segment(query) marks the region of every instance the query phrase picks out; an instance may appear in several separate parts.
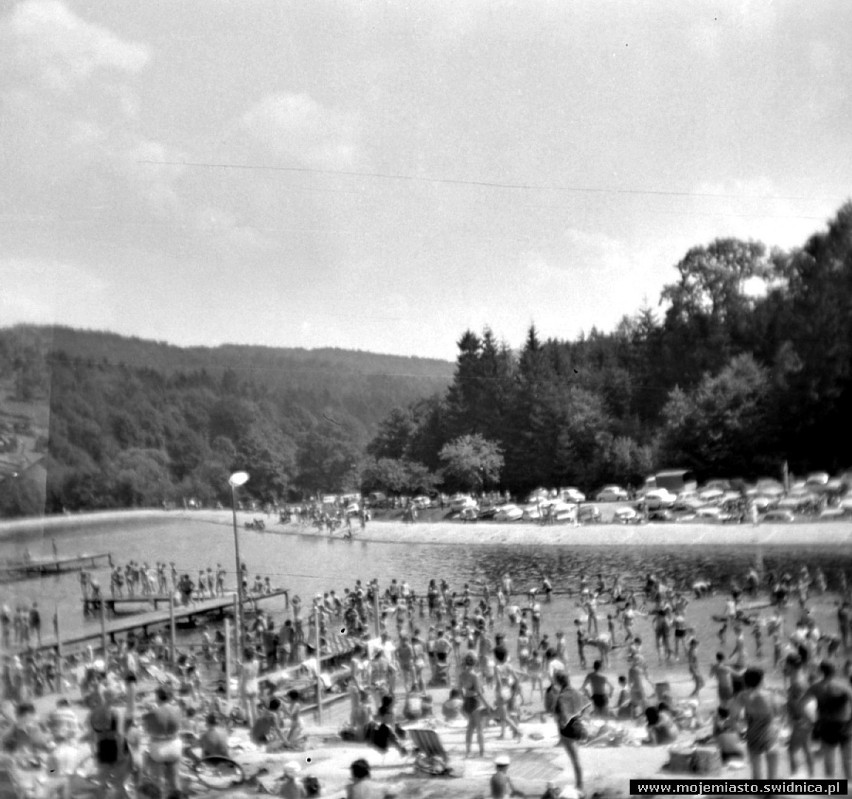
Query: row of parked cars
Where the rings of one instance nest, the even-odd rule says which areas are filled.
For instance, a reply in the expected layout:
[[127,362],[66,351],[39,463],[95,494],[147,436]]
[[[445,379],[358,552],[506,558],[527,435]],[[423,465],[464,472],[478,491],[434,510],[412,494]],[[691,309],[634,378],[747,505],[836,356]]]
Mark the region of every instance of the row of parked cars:
[[755,520],[790,522],[801,516],[821,517],[825,518],[852,513],[852,495],[848,494],[850,483],[842,478],[830,478],[826,472],[810,474],[806,480],[795,481],[787,488],[779,481],[769,478],[762,479],[753,484],[746,484],[741,481],[713,480],[696,489],[686,490],[675,493],[664,488],[658,488],[643,492],[639,499],[640,507],[647,511],[650,519],[664,520],[676,518],[692,517],[723,521],[738,521],[749,517]]
[[[821,471],[795,482],[787,488],[779,481],[767,477],[749,485],[740,481],[712,480],[697,488],[687,488],[678,492],[663,488],[641,489],[632,499],[627,490],[617,485],[606,485],[593,496],[594,503],[617,503],[617,507],[605,515],[616,522],[626,523],[637,522],[645,518],[654,521],[697,519],[722,522],[743,520],[747,518],[787,522],[803,515],[827,518],[852,514],[852,475],[842,478],[833,478]],[[539,489],[531,493],[524,503],[477,501],[468,495],[456,494],[448,500],[449,508],[465,520],[488,519],[511,521],[598,522],[602,517],[600,506],[586,501],[586,496],[575,487],[558,489]]]

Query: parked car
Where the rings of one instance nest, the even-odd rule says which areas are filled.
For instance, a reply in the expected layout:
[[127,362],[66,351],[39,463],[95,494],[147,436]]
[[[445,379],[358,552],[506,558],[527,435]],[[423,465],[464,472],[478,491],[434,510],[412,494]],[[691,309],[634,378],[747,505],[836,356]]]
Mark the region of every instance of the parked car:
[[782,509],[771,509],[763,517],[763,522],[780,522],[787,523],[795,521],[795,516],[790,510]]
[[626,506],[616,509],[614,516],[614,521],[622,524],[635,523],[641,520],[641,517],[634,507]]
[[713,488],[728,492],[732,487],[730,482],[726,479],[713,479],[708,481],[701,487],[701,491]]
[[721,500],[724,495],[724,491],[719,488],[706,488],[698,492],[698,497],[705,503],[713,503]]
[[478,509],[475,504],[472,506],[467,506],[462,509],[459,514],[459,518],[464,521],[476,521],[478,518]]
[[675,503],[677,496],[666,489],[654,489],[647,492],[644,497],[644,501],[645,505],[648,510],[655,510],[659,508],[671,508]]
[[524,511],[519,507],[512,503],[508,503],[497,508],[494,518],[495,521],[507,522],[518,521],[523,517]]
[[532,504],[524,507],[522,511],[522,519],[525,521],[540,521],[542,517],[541,508],[536,504]]
[[694,512],[705,504],[697,496],[693,494],[691,495],[679,495],[672,506],[673,510],[681,512]]
[[610,485],[602,488],[598,493],[596,497],[596,501],[600,502],[621,501],[625,501],[629,499],[628,491],[616,485]]
[[600,523],[602,516],[601,512],[595,505],[587,505],[579,508],[577,512],[577,521],[580,523]]
[[420,509],[423,509],[431,507],[432,501],[430,497],[424,495],[420,495],[415,497],[412,501],[415,506]]
[[670,509],[663,508],[659,508],[648,513],[648,521],[663,522],[672,521],[676,518]]
[[459,512],[468,507],[475,506],[476,502],[469,495],[457,494],[450,499],[450,509],[455,512]]
[[811,485],[824,486],[829,482],[830,476],[827,472],[814,472],[816,473],[809,474],[806,479],[806,484]]
[[770,478],[760,478],[757,482],[754,488],[754,493],[767,496],[782,496],[785,492],[784,486],[778,481]]
[[780,499],[777,504],[777,508],[781,510],[787,510],[800,513],[812,513],[818,511],[822,503],[820,498],[809,492],[796,492]]
[[572,522],[576,519],[578,506],[574,503],[570,503],[558,500],[542,504],[542,514],[544,519],[553,522]]
[[539,488],[532,491],[526,500],[526,504],[534,504],[540,501],[546,501],[550,499],[550,493],[547,489]]
[[387,495],[382,492],[371,492],[367,498],[367,505],[374,507],[383,507],[387,505],[388,499]]
[[567,502],[580,503],[584,502],[586,499],[585,495],[575,487],[570,487],[566,488],[560,489],[559,494],[563,501]]

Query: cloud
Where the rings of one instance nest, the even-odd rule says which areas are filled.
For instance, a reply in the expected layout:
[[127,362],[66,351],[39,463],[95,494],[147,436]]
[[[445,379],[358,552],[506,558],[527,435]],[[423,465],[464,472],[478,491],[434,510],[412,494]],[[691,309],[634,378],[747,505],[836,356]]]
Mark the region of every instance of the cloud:
[[90,78],[96,70],[104,68],[130,73],[139,72],[148,62],[151,55],[145,46],[124,40],[102,27],[85,21],[71,12],[64,3],[54,0],[27,0],[15,7],[7,19],[0,24],[0,50],[6,50],[4,61],[11,60],[15,72],[35,73],[43,85],[58,91],[71,91],[79,83]]
[[249,109],[241,119],[241,127],[257,140],[277,154],[294,159],[302,163],[318,167],[346,167],[352,165],[357,147],[358,126],[356,115],[324,107],[307,94],[278,93],[268,96]]

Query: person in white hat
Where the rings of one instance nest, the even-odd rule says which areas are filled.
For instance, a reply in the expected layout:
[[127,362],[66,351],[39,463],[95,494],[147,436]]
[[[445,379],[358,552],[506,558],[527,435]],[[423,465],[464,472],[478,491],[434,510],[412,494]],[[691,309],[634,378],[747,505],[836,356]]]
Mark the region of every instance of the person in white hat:
[[503,799],[506,797],[522,797],[526,794],[517,790],[512,783],[508,775],[508,769],[511,762],[509,756],[505,754],[501,754],[495,758],[494,763],[496,769],[490,780],[490,796],[494,799]]
[[285,799],[304,799],[307,795],[303,784],[299,777],[301,770],[300,764],[296,761],[289,761],[284,765],[283,776],[283,780],[279,792],[279,796]]

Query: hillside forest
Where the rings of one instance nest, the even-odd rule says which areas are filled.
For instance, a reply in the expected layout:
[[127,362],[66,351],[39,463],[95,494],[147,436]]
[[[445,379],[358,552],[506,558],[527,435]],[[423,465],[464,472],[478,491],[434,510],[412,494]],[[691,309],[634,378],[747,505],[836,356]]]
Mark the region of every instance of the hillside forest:
[[852,427],[846,422],[852,399],[852,202],[846,202],[823,229],[793,250],[768,249],[759,242],[723,238],[687,251],[654,306],[644,305],[609,333],[594,329],[573,341],[542,339],[533,326],[518,347],[510,346],[489,329],[461,333],[456,363],[334,350],[306,351],[233,346],[188,349],[90,331],[28,326],[0,329],[0,371],[9,401],[49,404],[49,427],[36,443],[46,475],[43,488],[0,474],[0,513],[10,515],[67,509],[148,506],[194,497],[205,503],[229,500],[227,476],[235,468],[250,471],[246,492],[262,502],[353,490],[410,493],[498,488],[521,495],[538,486],[577,486],[588,492],[606,483],[636,484],[657,467],[692,468],[700,478],[778,476],[784,461],[794,473],[847,469],[852,459]]

